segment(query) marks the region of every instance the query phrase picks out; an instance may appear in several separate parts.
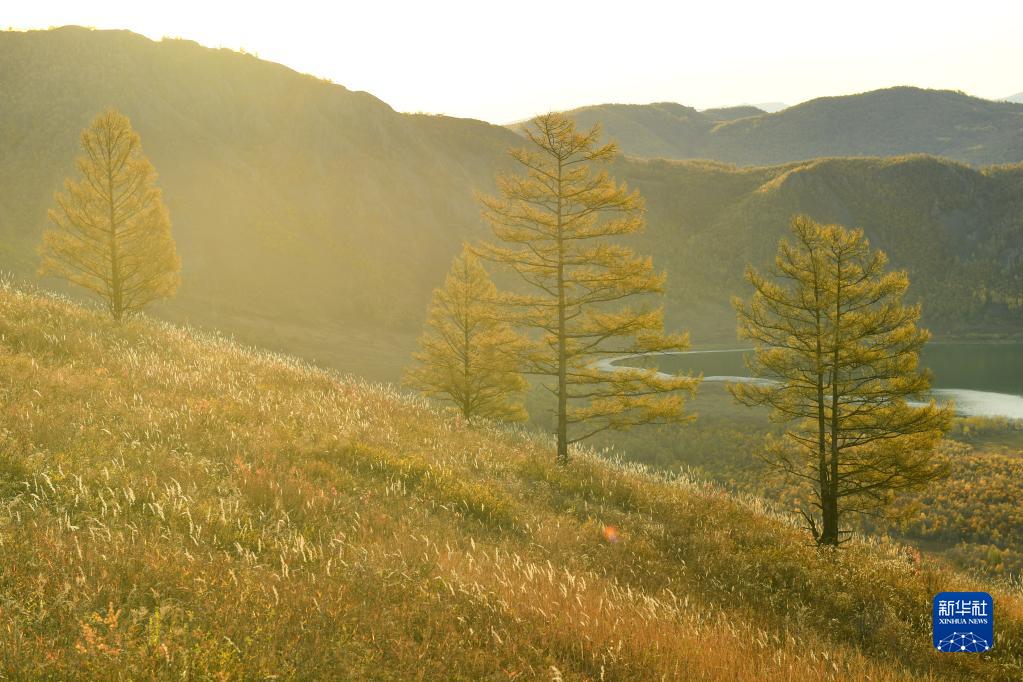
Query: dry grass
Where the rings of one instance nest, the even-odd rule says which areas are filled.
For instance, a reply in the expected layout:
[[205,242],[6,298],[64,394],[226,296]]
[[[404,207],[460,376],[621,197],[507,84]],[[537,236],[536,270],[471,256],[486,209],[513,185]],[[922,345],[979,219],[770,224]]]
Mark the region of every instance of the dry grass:
[[[552,465],[550,442],[530,433],[466,424],[436,412],[419,399],[190,331],[142,320],[116,326],[92,311],[6,285],[0,293],[0,676],[15,679],[337,679],[690,679],[765,680],[1018,679],[1023,657],[1023,599],[1014,587],[985,585],[918,559],[897,545],[855,544],[837,555],[819,554],[796,528],[755,499],[740,499],[682,477],[667,479],[581,451],[567,470]],[[985,588],[995,593],[998,631],[995,651],[982,655],[941,655],[930,648],[930,598],[941,589]]]

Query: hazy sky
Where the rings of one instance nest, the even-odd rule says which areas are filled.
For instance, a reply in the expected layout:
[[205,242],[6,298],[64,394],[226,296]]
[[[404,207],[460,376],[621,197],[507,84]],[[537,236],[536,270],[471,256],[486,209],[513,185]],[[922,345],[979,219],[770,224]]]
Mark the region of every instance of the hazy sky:
[[701,108],[736,104],[780,101],[792,104],[818,96],[846,94],[899,84],[962,90],[982,97],[999,98],[1023,91],[1023,2],[1012,0],[957,2],[903,0],[835,2],[705,0],[665,2],[630,0],[471,2],[395,2],[364,0],[355,3],[294,0],[266,4],[181,0],[171,2],[70,0],[4,3],[0,24],[20,29],[76,24],[105,28],[126,28],[157,39],[165,35],[193,39],[205,45],[245,49],[262,57],[376,95],[399,110],[451,114],[504,123],[548,110],[605,102],[675,101]]

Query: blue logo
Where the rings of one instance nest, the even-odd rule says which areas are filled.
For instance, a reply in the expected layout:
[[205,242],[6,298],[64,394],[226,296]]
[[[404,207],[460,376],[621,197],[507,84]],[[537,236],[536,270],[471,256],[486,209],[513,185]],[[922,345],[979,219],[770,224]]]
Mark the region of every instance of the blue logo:
[[984,652],[993,648],[994,630],[993,600],[990,594],[983,592],[942,592],[935,596],[933,602],[933,644],[936,649],[943,652]]

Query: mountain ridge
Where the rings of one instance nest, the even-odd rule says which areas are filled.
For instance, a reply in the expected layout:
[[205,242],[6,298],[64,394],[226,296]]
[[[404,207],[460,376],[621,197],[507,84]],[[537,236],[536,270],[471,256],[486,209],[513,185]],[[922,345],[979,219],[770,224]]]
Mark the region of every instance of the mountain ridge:
[[623,152],[646,157],[711,158],[743,165],[771,165],[790,161],[833,156],[897,156],[922,152],[980,165],[1023,162],[1023,104],[986,100],[955,91],[900,86],[851,95],[820,97],[771,113],[764,112],[731,120],[716,120],[712,115],[673,102],[642,105],[598,104],[565,112],[585,126],[602,123],[606,134],[618,141]]

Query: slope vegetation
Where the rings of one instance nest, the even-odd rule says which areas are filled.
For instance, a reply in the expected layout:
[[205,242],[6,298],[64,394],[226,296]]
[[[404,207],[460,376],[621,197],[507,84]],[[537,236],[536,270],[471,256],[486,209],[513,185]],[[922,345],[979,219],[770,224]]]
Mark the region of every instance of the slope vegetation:
[[699,339],[734,339],[734,320],[727,297],[748,292],[742,277],[746,264],[771,264],[778,240],[787,233],[790,216],[804,212],[819,221],[862,227],[873,245],[886,251],[893,267],[907,270],[911,281],[910,297],[923,303],[925,324],[940,334],[970,335],[1018,330],[1023,299],[1023,164],[977,170],[967,165],[926,156],[886,158],[840,158],[747,169],[707,162],[629,161],[621,165],[623,172],[647,199],[649,228],[638,245],[669,272],[668,310]]
[[[767,680],[1018,679],[1023,658],[1023,602],[1018,592],[971,579],[919,560],[898,546],[854,543],[836,555],[818,554],[799,530],[752,498],[737,498],[683,478],[658,477],[580,452],[567,470],[553,466],[549,441],[526,433],[465,425],[406,395],[206,335],[142,319],[119,325],[65,300],[0,286],[0,614],[0,675],[13,679],[263,678],[474,679],[548,676],[563,679],[754,679]],[[930,597],[941,588],[993,591],[998,611],[998,640],[991,654],[960,656],[930,650]]]

